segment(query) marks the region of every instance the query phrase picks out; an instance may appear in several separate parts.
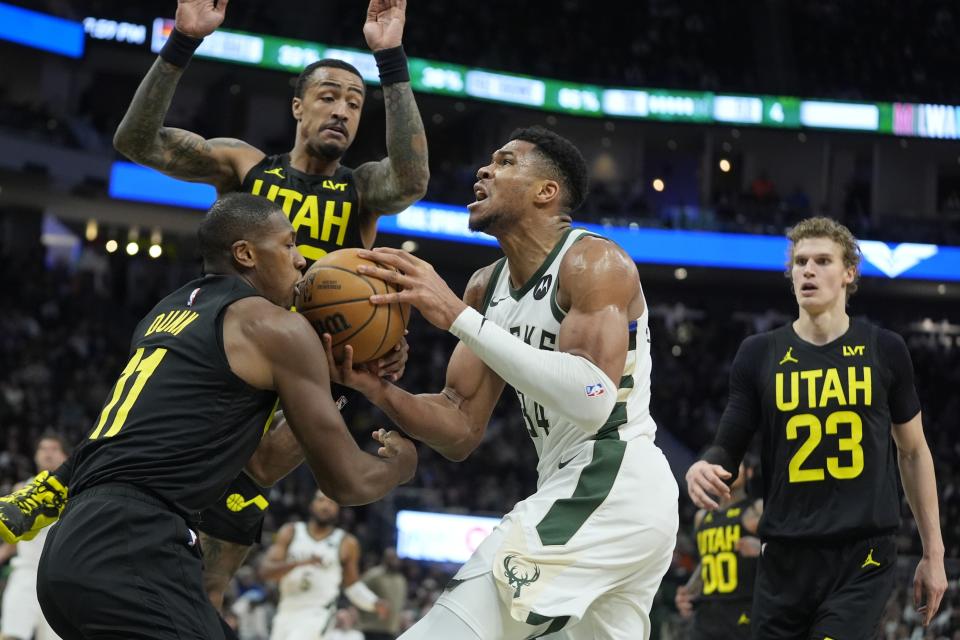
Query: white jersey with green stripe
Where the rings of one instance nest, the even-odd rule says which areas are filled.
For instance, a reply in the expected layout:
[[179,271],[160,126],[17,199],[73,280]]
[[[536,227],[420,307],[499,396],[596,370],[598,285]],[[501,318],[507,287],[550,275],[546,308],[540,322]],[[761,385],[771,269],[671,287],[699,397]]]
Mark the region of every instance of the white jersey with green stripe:
[[[616,390],[607,389],[603,384],[589,385],[582,390],[583,395],[569,398],[568,402],[587,402],[593,395],[601,393],[617,393],[616,404],[608,419],[595,435],[591,435],[558,414],[554,408],[543,406],[517,391],[525,424],[539,456],[538,471],[541,485],[548,475],[558,470],[561,457],[586,441],[611,438],[629,440],[639,435],[654,437],[656,426],[649,412],[651,363],[648,312],[645,308],[642,315],[628,324],[629,344],[625,365]],[[560,325],[567,313],[556,304],[560,266],[567,251],[582,238],[595,235],[581,229],[569,229],[530,279],[519,288],[514,288],[510,280],[509,265],[505,257],[496,264],[485,294],[481,311],[489,319],[532,346],[551,351],[557,350]]]

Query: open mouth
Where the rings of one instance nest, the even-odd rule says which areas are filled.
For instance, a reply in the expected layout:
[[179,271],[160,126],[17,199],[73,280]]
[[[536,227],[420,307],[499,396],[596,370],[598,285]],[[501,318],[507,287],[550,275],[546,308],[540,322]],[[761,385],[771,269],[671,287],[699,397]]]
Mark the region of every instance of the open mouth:
[[484,200],[487,199],[488,195],[484,188],[478,183],[474,185],[474,192],[477,203]]
[[817,291],[818,287],[813,283],[807,282],[801,285],[801,292],[810,292]]

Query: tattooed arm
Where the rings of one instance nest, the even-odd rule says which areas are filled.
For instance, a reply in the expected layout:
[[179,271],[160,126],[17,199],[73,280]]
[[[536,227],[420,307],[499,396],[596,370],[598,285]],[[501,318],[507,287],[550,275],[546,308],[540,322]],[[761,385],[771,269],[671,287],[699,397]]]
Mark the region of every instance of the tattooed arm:
[[[364,220],[363,237],[366,246],[372,244],[379,215],[398,213],[422,197],[426,192],[429,175],[427,143],[425,131],[410,82],[397,82],[383,86],[386,115],[386,136],[388,157],[376,162],[365,163],[354,170]],[[376,51],[400,46],[405,18],[406,0],[370,0],[364,32],[367,43],[371,50]]]
[[173,177],[190,181],[212,184],[221,192],[237,189],[245,173],[265,155],[253,147],[239,140],[228,138],[207,139],[186,130],[163,126],[163,121],[182,73],[183,69],[158,58],[140,85],[114,137],[114,147],[135,162],[158,170]]
[[[114,136],[114,145],[116,149],[134,161],[180,179],[212,184],[221,192],[236,189],[249,169],[262,159],[265,154],[240,140],[225,138],[207,140],[196,134],[180,129],[162,126],[173,96],[184,69],[159,57],[138,88],[132,102]],[[202,38],[212,33],[223,21],[228,0],[178,0],[175,22],[175,27],[178,32],[194,38]]]
[[211,602],[218,611],[222,609],[224,596],[231,579],[243,563],[250,550],[251,546],[237,544],[216,538],[200,531],[200,542],[204,557],[203,568],[203,581],[205,590]]

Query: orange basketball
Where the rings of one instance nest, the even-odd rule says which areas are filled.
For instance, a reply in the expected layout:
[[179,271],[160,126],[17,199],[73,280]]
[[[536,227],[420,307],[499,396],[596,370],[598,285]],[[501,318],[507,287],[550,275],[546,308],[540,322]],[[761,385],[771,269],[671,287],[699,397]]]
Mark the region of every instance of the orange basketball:
[[409,304],[372,305],[368,300],[371,295],[398,291],[394,286],[376,278],[358,273],[356,268],[362,264],[392,268],[357,257],[358,249],[342,249],[330,253],[319,259],[308,269],[298,290],[296,310],[308,319],[318,334],[328,333],[332,336],[334,359],[341,362],[344,347],[349,344],[353,349],[353,362],[359,364],[377,359],[388,353],[403,337],[410,315]]

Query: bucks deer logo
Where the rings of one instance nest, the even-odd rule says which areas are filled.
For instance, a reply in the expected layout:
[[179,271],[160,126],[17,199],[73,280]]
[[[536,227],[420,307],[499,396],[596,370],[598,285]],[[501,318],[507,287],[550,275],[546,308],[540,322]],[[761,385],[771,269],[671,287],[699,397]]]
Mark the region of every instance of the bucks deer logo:
[[540,576],[540,568],[536,563],[532,563],[534,568],[532,576],[528,573],[518,574],[518,566],[512,562],[516,555],[507,555],[504,559],[503,565],[505,570],[504,574],[508,581],[509,586],[514,587],[514,591],[513,598],[518,598],[522,588],[538,580]]

